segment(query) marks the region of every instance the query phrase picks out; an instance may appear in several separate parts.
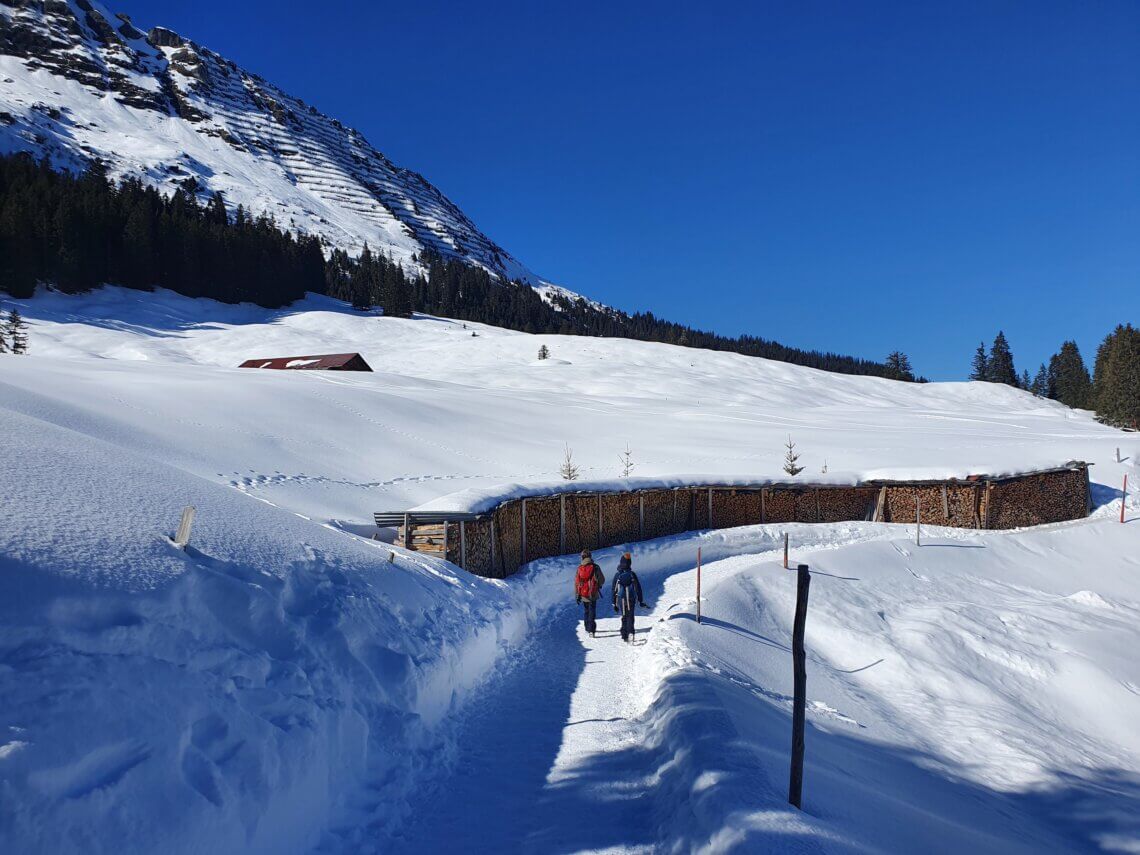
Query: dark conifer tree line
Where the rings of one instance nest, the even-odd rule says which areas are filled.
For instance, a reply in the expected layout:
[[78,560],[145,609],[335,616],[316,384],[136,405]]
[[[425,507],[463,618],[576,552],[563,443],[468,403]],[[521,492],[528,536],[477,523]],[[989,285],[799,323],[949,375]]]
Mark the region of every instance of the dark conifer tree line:
[[219,193],[202,203],[192,182],[168,197],[132,178],[113,185],[97,162],[80,176],[58,171],[25,155],[0,157],[0,288],[17,297],[31,296],[38,282],[45,282],[66,293],[79,293],[109,282],[146,290],[161,286],[191,297],[208,297],[230,303],[247,301],[274,308],[324,288],[324,260],[318,239],[294,236],[277,228],[267,216],[251,217],[239,206],[230,217]]
[[1027,370],[1018,378],[1013,368],[1013,357],[1003,333],[999,332],[988,355],[982,343],[973,356],[971,380],[1005,383],[1028,391],[1040,397],[1059,401],[1072,408],[1093,409],[1101,421],[1114,426],[1131,429],[1140,429],[1140,332],[1128,323],[1117,327],[1098,348],[1094,369],[1091,376],[1075,341],[1065,341],[1047,364],[1042,363],[1032,380]]

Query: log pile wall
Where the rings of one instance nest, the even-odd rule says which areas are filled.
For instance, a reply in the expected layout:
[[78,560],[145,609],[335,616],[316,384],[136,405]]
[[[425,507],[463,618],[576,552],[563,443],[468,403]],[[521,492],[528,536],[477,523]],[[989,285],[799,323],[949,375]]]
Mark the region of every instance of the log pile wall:
[[[1090,502],[1087,465],[994,480],[869,484],[856,486],[690,487],[629,492],[570,494],[507,501],[484,516],[458,523],[413,524],[408,543],[414,550],[444,556],[451,561],[479,575],[497,578],[509,576],[525,563],[542,558],[619,545],[695,530],[793,522],[811,523],[868,520],[913,524],[917,507],[924,524],[965,528],[1006,529],[1087,517]],[[401,527],[399,542],[404,543],[405,533]]]
[[526,549],[523,563],[543,558],[562,554],[561,537],[561,497],[526,499]]

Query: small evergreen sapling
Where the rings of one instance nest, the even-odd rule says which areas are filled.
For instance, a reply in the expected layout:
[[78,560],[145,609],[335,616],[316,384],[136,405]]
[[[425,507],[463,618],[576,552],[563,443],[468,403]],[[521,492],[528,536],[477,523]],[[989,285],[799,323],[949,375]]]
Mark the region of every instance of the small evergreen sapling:
[[627,443],[625,451],[618,456],[622,467],[621,477],[626,478],[630,477],[636,465],[632,460],[632,453]]
[[538,360],[545,360],[549,358],[550,352],[547,346],[544,344],[539,347],[537,356]]
[[786,473],[794,477],[803,471],[804,467],[797,465],[799,456],[795,451],[795,444],[789,435],[786,445],[786,454],[783,468]]
[[13,308],[9,313],[5,331],[13,354],[25,354],[27,350],[27,326],[17,309]]
[[564,459],[560,468],[559,472],[563,480],[572,481],[577,480],[579,476],[579,469],[573,461],[573,453],[568,444],[565,447]]

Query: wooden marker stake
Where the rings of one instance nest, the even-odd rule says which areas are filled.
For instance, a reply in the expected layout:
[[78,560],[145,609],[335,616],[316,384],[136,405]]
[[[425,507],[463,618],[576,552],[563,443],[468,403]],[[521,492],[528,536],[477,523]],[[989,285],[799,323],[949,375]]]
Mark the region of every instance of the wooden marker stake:
[[916,507],[916,545],[921,546],[920,525],[920,500],[917,494],[915,499]]
[[1123,485],[1121,510],[1120,515],[1120,522],[1125,523],[1125,511],[1127,499],[1128,475],[1125,473]]
[[809,566],[800,564],[797,569],[797,593],[792,642],[794,689],[793,694],[792,744],[788,801],[797,808],[802,808],[803,765],[805,748],[806,662],[804,639],[810,580]]
[[783,536],[784,540],[783,549],[783,565],[784,569],[788,569],[789,557],[789,535],[785,532]]
[[696,615],[697,623],[701,624],[701,548],[698,546],[697,565],[696,588]]
[[179,548],[184,548],[188,543],[190,538],[192,525],[196,511],[194,506],[186,506],[183,510],[181,517],[180,522],[173,544]]

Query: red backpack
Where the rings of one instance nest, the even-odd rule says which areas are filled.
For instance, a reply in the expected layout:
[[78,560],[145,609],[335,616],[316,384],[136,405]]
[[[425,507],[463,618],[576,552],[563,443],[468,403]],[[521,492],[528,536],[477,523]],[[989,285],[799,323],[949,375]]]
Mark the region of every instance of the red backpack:
[[578,596],[591,599],[597,594],[597,586],[595,576],[595,565],[591,564],[585,564],[578,567],[576,581],[576,591]]

